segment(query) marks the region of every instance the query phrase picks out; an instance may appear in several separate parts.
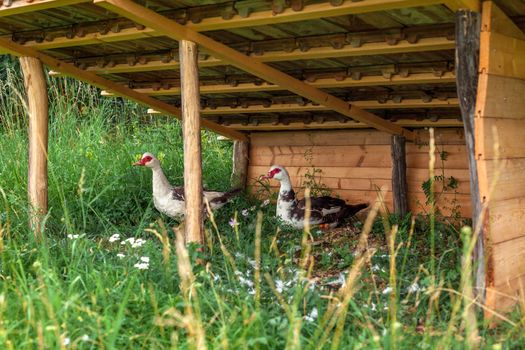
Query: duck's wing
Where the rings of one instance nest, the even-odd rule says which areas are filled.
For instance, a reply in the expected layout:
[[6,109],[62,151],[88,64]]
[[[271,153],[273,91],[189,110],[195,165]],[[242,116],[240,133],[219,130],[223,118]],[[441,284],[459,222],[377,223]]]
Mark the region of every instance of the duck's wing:
[[[344,200],[332,197],[326,196],[320,197],[310,197],[312,215],[315,212],[319,212],[323,216],[337,213],[341,211],[346,206],[346,202]],[[305,211],[306,208],[306,203],[305,199],[301,199],[303,200],[298,201],[298,207]]]
[[172,190],[171,194],[172,194],[171,198],[174,200],[181,201],[185,201],[184,188],[185,187],[173,187]]

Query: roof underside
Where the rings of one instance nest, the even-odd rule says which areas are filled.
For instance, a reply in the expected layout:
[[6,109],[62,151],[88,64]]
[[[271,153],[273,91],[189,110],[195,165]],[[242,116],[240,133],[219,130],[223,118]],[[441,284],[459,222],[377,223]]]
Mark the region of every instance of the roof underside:
[[[454,71],[454,3],[473,3],[471,1],[428,1],[432,6],[417,6],[425,1],[374,0],[348,1],[294,0],[250,0],[231,2],[207,0],[170,1],[166,0],[134,1],[247,55],[255,57],[277,69],[387,120],[408,128],[430,126],[461,126]],[[180,88],[178,54],[178,42],[86,0],[3,0],[0,10],[0,35],[24,46],[29,46],[62,61],[173,105],[180,106]],[[351,128],[367,126],[327,108],[223,62],[202,49],[199,56],[202,112],[203,118],[236,130],[266,130]],[[523,29],[525,25],[525,4],[524,0],[504,1],[495,1]],[[352,3],[360,10],[333,12],[344,3]],[[371,3],[385,3],[375,7]]]

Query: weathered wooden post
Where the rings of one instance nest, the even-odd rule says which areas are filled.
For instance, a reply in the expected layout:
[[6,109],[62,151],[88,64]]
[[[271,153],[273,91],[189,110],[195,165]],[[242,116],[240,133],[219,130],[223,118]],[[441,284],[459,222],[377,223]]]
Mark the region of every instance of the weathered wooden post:
[[403,136],[397,135],[393,135],[391,139],[392,176],[392,186],[393,196],[394,212],[402,217],[408,213],[408,196],[407,192],[408,190],[406,174],[406,151],[405,146],[406,140]]
[[233,166],[231,178],[231,184],[232,188],[236,188],[245,189],[247,181],[247,175],[249,159],[249,141],[241,141],[235,140],[233,148]]
[[[476,229],[481,211],[481,205],[475,148],[474,131],[474,122],[478,82],[479,53],[480,47],[481,14],[468,10],[459,10],[456,14],[456,75],[457,89],[464,127],[469,166],[470,178],[470,187],[472,207],[472,218],[474,230]],[[475,289],[478,297],[484,301],[485,281],[484,238],[483,226],[479,231],[473,256],[475,272]]]
[[184,40],[181,40],[179,45],[181,87],[181,97],[183,136],[184,160],[184,186],[186,206],[185,223],[185,238],[187,242],[194,242],[203,243],[203,229],[202,168],[201,143],[200,116],[200,102],[198,68],[198,51],[196,43]]
[[29,130],[28,134],[29,152],[28,183],[29,211],[29,223],[36,236],[41,236],[43,228],[41,225],[42,220],[48,209],[48,175],[47,170],[48,148],[48,104],[47,85],[42,62],[36,58],[30,57],[21,57],[20,62],[24,77],[24,83],[27,96],[27,102],[29,117]]

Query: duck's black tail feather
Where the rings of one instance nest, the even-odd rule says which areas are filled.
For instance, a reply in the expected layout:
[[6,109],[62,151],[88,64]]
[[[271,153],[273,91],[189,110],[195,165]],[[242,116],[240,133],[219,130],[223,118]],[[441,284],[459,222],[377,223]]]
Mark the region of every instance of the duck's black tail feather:
[[223,193],[224,194],[211,200],[209,204],[221,205],[219,204],[224,204],[228,202],[234,197],[243,191],[240,189],[234,189]]
[[368,207],[370,205],[367,203],[361,203],[359,204],[353,205],[349,205],[347,204],[345,208],[340,212],[339,218],[344,222],[353,218],[355,214],[356,214],[360,211]]

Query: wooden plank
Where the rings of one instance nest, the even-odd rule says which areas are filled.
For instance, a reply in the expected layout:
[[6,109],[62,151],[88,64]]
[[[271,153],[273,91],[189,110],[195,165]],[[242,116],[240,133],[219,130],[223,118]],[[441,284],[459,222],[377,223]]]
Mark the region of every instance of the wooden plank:
[[[380,168],[382,167],[326,167],[322,169],[322,176],[340,178],[351,178],[368,179],[372,178],[377,179],[383,179],[390,180],[391,178],[390,167]],[[313,168],[309,166],[294,167],[288,166],[286,167],[291,177],[303,176]],[[268,172],[268,166],[250,166],[250,171],[259,174],[264,174]]]
[[[511,158],[513,159],[491,160],[478,160],[479,184],[482,201],[497,201],[509,199],[525,197],[525,158]],[[489,193],[491,184],[496,175],[498,175],[498,180],[494,192],[491,194]],[[499,161],[499,168],[496,167]]]
[[[477,157],[487,160],[492,160],[498,158],[519,158],[525,156],[525,139],[524,135],[525,125],[525,110],[523,110],[523,119],[485,118],[476,123],[476,153]],[[494,148],[496,140],[493,133],[496,132],[498,144],[499,146],[497,150]]]
[[501,34],[523,40],[525,40],[525,34],[493,1],[484,1],[482,5],[483,9],[482,14],[482,31],[488,32],[492,32]]
[[182,121],[184,163],[184,184],[185,206],[185,242],[191,242],[204,243],[203,228],[203,201],[202,166],[200,112],[199,77],[197,60],[198,52],[197,45],[191,41],[181,40],[179,54],[181,66],[180,74],[181,82]]
[[[398,53],[421,52],[448,50],[453,50],[455,47],[455,43],[445,37],[437,37],[433,38],[422,38],[416,43],[410,43],[406,40],[402,40],[395,45],[391,45],[387,43],[364,43],[359,47],[354,47],[346,44],[343,48],[337,49],[330,47],[322,47],[312,48],[304,52],[299,50],[295,50],[291,52],[283,51],[270,51],[260,55],[249,54],[248,57],[253,57],[263,62],[276,62],[333,58],[340,58],[361,56],[393,54]],[[101,74],[133,73],[151,71],[174,70],[179,69],[179,63],[175,61],[166,63],[156,60],[142,64],[130,65],[126,63],[121,63],[114,66],[101,68],[97,66],[90,66],[86,70]],[[229,64],[220,59],[213,57],[209,57],[199,61],[199,67],[215,67]],[[424,73],[420,74],[426,74],[425,79],[432,83],[441,78],[443,82],[447,82],[453,79],[452,73],[448,72],[448,76],[437,77],[432,74]],[[410,74],[407,78],[398,78],[408,81],[412,79]],[[43,44],[35,44],[34,46],[40,49]],[[333,83],[334,87],[338,87],[338,83]],[[390,79],[395,83],[397,79]]]
[[[463,122],[460,128],[435,129],[435,145],[465,145],[465,137],[463,129]],[[416,146],[429,145],[429,130],[416,130],[417,138],[415,144]],[[412,147],[412,143],[406,146],[408,147]]]
[[10,16],[45,10],[72,5],[83,3],[91,2],[91,0],[35,0],[31,1],[15,1],[9,6],[4,5],[0,5],[0,17]]
[[523,228],[523,222],[525,222],[525,198],[523,197],[504,200],[494,201],[489,204],[490,220],[490,226],[497,229],[493,230],[491,236],[491,241],[495,244],[515,239],[525,235],[525,231]]
[[525,235],[523,235],[514,239],[495,244],[492,245],[492,254],[495,272],[494,277],[494,285],[499,286],[503,285],[516,278],[525,275]]
[[361,166],[379,166],[390,167],[391,160],[388,154],[388,148],[384,146],[364,146],[361,148],[358,146],[340,146],[336,147],[317,147],[310,149],[305,148],[302,152],[294,153],[281,153],[278,147],[271,148],[265,147],[267,149],[272,149],[273,152],[268,152],[260,147],[253,148],[251,152],[250,161],[250,165],[262,165],[281,164],[289,166],[305,166],[312,165],[317,167],[332,166],[350,166],[354,167]]
[[37,238],[40,238],[43,233],[44,228],[41,223],[47,213],[48,205],[48,165],[47,161],[48,155],[48,99],[46,79],[42,62],[35,58],[31,57],[20,57],[20,63],[24,77],[24,82],[27,98],[27,104],[29,116],[29,128],[28,132],[29,150],[28,181],[28,194],[30,207],[29,222],[30,227]]
[[294,132],[285,132],[251,133],[251,146],[287,146],[291,145],[300,146],[327,145],[325,146],[350,145],[389,145],[390,141],[390,136],[386,133],[367,130],[356,130],[352,131],[338,131]]
[[[525,276],[521,276],[510,280],[506,283],[498,286],[488,286],[486,293],[486,303],[492,310],[496,310],[498,312],[511,312],[517,305],[525,305]],[[491,316],[492,314],[489,310],[485,315]]]
[[[325,111],[333,109],[330,106],[306,104],[307,105],[293,104],[273,104],[268,107],[261,105],[252,105],[245,108],[234,108],[227,106],[222,106],[214,108],[206,107],[201,110],[203,115],[216,115],[241,114],[264,113],[304,112],[311,111]],[[436,99],[426,102],[420,99],[407,99],[400,102],[389,100],[385,102],[381,102],[372,100],[357,101],[353,101],[351,105],[366,109],[403,109],[426,108],[451,108],[460,106],[458,98],[449,98],[445,100],[440,100]],[[150,113],[155,114],[156,111],[149,111]],[[396,125],[390,122],[390,124]]]
[[[523,91],[525,91],[525,80],[486,74],[480,74],[479,86],[476,111],[478,116],[483,117],[507,118],[518,119],[525,119],[525,111],[523,97]],[[476,123],[479,122],[477,118]]]
[[[216,18],[203,19],[199,25],[199,31],[221,30],[245,27],[251,27],[263,25],[274,25],[280,23],[285,23],[323,18],[335,17],[382,11],[420,6],[428,6],[442,3],[442,0],[368,0],[364,1],[346,1],[338,6],[333,6],[327,2],[305,5],[302,11],[295,11],[290,8],[286,8],[281,14],[275,14],[270,11],[263,11],[251,13],[249,17],[243,18],[236,14],[232,19],[225,21],[218,17]],[[97,5],[100,0],[94,0]]]
[[96,0],[95,3],[116,13],[153,29],[175,40],[189,40],[197,43],[204,49],[225,62],[274,84],[284,87],[288,90],[332,109],[348,117],[368,124],[376,129],[404,136],[413,141],[414,136],[411,131],[404,129],[360,108],[350,104],[323,91],[302,82],[286,74],[267,65],[255,58],[248,59],[245,55],[227,46],[179,24],[176,22],[154,12],[129,0]]
[[[328,78],[318,79],[313,82],[304,81],[308,84],[320,88],[337,88],[356,87],[379,86],[387,86],[419,84],[436,84],[451,83],[455,82],[455,74],[451,72],[446,72],[441,76],[437,76],[432,73],[418,73],[412,74],[407,77],[403,77],[399,75],[393,75],[389,80],[381,76],[365,76],[358,80],[354,80],[349,78],[342,80],[337,80],[333,78]],[[225,94],[268,91],[280,91],[285,89],[276,85],[265,83],[260,84],[248,83],[241,83],[234,86],[229,84],[211,85],[201,85],[200,90],[202,95],[215,94]],[[151,88],[138,88],[134,91],[152,96],[175,96],[180,95],[180,87],[171,87],[167,89],[155,89]],[[111,92],[102,91],[102,95],[107,96],[112,96]],[[125,65],[132,68],[137,66]]]
[[[349,129],[347,130],[358,129],[370,129],[369,125],[363,123],[349,122],[344,123],[337,121],[328,121],[323,123],[311,122],[313,123],[296,122],[277,124],[276,125],[268,123],[266,124],[262,123],[240,124],[231,123],[227,125],[233,129],[240,131],[255,131],[259,132],[264,131],[271,131],[310,130],[315,131],[322,130]],[[463,126],[462,122],[455,119],[441,119],[435,122],[428,120],[400,119],[391,123],[404,127],[418,128],[439,127],[461,127]]]
[[[365,1],[361,1],[360,4],[352,4],[352,2],[346,2],[339,6],[333,6],[329,3],[309,4],[305,5],[302,11],[297,12],[287,8],[283,13],[275,14],[271,11],[260,11],[252,13],[249,17],[244,18],[237,15],[227,21],[220,17],[204,18],[198,23],[189,22],[184,25],[197,32],[202,32],[216,30],[224,30],[247,27],[252,27],[264,22],[268,25],[273,25],[277,23],[288,23],[298,21],[302,21],[306,18],[314,19],[343,16],[351,14],[373,12],[375,8],[383,8],[398,9],[416,6],[419,4],[426,6],[443,2],[439,0],[407,0],[398,1],[378,0],[369,0]],[[126,28],[117,33],[110,33],[102,35],[98,33],[87,33],[83,38],[75,37],[70,39],[66,37],[59,37],[50,42],[46,42],[38,43],[34,41],[27,42],[26,45],[35,46],[43,50],[86,45],[97,44],[105,42],[114,42],[135,40],[141,38],[162,36],[163,34],[150,28],[139,29],[135,28]],[[79,0],[88,2],[92,0]]]
[[482,50],[480,53],[480,70],[489,74],[525,79],[525,40],[521,40],[497,33],[489,32],[482,32],[481,37],[482,47],[490,48],[490,50]]
[[[7,50],[12,54],[16,56],[25,56],[37,58],[49,67],[64,74],[78,79],[87,82],[100,88],[110,90],[119,96],[125,97],[134,101],[161,111],[165,114],[173,116],[180,119],[180,109],[156,99],[143,94],[138,93],[122,85],[103,78],[89,72],[84,71],[71,64],[63,62],[37,50],[14,43],[13,41],[0,38],[0,46]],[[232,139],[245,140],[246,136],[244,134],[223,126],[206,120],[201,121],[202,126]]]
[[231,178],[231,184],[232,188],[236,188],[245,189],[247,181],[247,170],[249,162],[249,156],[250,146],[248,141],[235,141],[233,147],[233,157],[232,166],[233,166]]
[[[468,163],[466,151],[462,153],[448,154],[447,158],[444,162],[443,160],[445,172],[449,169],[468,169]],[[428,169],[429,154],[428,153],[407,153],[407,168],[413,168]],[[435,165],[437,169],[440,169],[442,163],[439,154],[436,154],[436,163]]]
[[402,217],[408,213],[408,197],[407,193],[408,189],[406,173],[407,169],[407,165],[406,158],[407,158],[405,145],[406,141],[403,137],[395,135],[392,138],[391,150],[392,166],[392,185],[393,199],[394,213],[395,213]]

